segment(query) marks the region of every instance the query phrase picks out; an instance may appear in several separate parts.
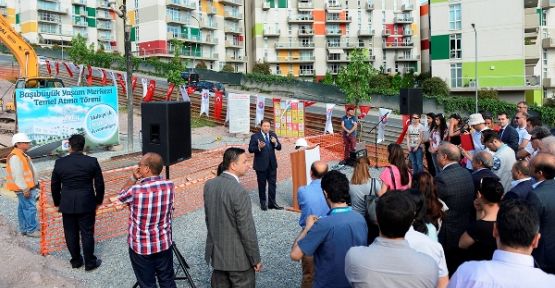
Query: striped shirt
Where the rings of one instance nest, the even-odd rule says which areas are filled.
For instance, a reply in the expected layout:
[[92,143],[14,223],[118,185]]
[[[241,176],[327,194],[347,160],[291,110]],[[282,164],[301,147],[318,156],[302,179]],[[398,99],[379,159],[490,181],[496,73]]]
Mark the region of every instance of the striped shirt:
[[131,249],[136,253],[142,255],[149,255],[161,252],[170,248],[172,244],[172,231],[171,226],[172,222],[173,206],[175,195],[173,182],[164,180],[159,175],[142,179],[135,185],[131,186],[129,189],[120,191],[118,198],[119,201],[129,204],[130,208],[128,235],[128,243]]

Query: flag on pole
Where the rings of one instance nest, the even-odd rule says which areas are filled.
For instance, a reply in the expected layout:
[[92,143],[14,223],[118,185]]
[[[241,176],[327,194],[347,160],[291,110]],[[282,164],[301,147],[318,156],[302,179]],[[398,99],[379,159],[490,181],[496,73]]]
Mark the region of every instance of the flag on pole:
[[149,82],[147,93],[144,99],[145,102],[150,102],[153,98],[156,86],[156,80],[150,80],[150,84]]
[[214,103],[214,118],[218,120],[221,120],[221,112],[223,108],[223,92],[220,90],[216,90],[215,94]]
[[57,77],[59,74],[60,62],[56,61],[55,63],[56,75]]
[[207,89],[203,89],[201,92],[201,103],[200,114],[201,116],[204,112],[208,118],[209,116],[209,92]]
[[388,121],[388,117],[389,117],[392,110],[383,108],[379,108],[379,117],[378,121],[382,120],[381,121],[378,126],[378,130],[377,143],[382,143],[385,139],[385,127]]
[[117,83],[115,73],[113,71],[109,71],[109,73],[113,83],[114,84],[112,85],[117,87]]
[[69,65],[67,64],[69,63],[63,62],[64,65],[68,74],[72,79],[73,77],[73,72]]
[[88,86],[92,86],[93,80],[93,74],[91,65],[87,65],[87,68],[88,74],[86,79],[87,83]]
[[49,74],[50,76],[51,74],[51,68],[49,60],[45,60],[47,70]]
[[141,81],[143,89],[142,97],[145,98],[147,94],[148,88],[148,80],[145,78],[141,78]]
[[175,84],[173,83],[169,83],[168,88],[166,95],[166,96],[165,100],[168,101],[171,99],[171,96],[175,87]]
[[119,82],[122,88],[122,93],[125,95],[127,95],[125,82],[121,73],[117,73],[118,82]]
[[182,98],[184,102],[191,102],[187,89],[185,85],[180,85],[179,87]]
[[265,97],[263,96],[258,95],[257,98],[255,124],[255,126],[259,126],[261,122],[264,118],[265,104]]
[[100,69],[100,70],[102,74],[102,75],[101,85],[105,85],[103,86],[107,85],[107,77],[106,70],[102,69]]
[[136,87],[137,83],[137,78],[138,77],[134,76],[132,78],[132,90],[133,92]]
[[329,132],[327,133],[333,134],[332,116],[334,107],[335,107],[335,104],[331,104],[329,103],[327,104],[326,105],[326,122],[325,129],[324,133]]

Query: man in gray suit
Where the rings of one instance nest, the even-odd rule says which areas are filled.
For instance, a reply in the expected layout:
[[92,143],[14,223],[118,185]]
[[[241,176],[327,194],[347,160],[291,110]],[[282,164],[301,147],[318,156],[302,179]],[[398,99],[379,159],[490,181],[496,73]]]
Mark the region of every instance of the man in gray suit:
[[204,195],[205,217],[207,229],[207,236],[205,254],[206,263],[211,263],[214,270],[211,279],[211,287],[256,287],[255,272],[260,272],[262,267],[255,226],[252,214],[251,201],[247,191],[243,188],[239,181],[239,177],[243,176],[249,168],[248,162],[244,149],[231,147],[224,152],[223,161],[218,168],[218,176],[208,181],[204,187]]
[[541,236],[538,247],[534,250],[533,255],[542,270],[548,273],[555,274],[555,216],[555,182],[555,155],[544,153],[538,153],[531,163],[531,168],[532,176],[538,181],[533,186],[534,188],[533,193],[535,193],[539,199],[540,203],[539,213],[540,219],[540,231]]

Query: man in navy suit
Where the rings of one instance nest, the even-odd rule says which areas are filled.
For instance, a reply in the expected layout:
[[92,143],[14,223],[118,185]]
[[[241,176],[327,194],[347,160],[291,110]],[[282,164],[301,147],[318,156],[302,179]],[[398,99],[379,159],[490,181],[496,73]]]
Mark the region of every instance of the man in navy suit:
[[511,189],[504,195],[504,199],[520,199],[526,201],[538,211],[539,211],[540,205],[539,200],[536,194],[532,192],[534,182],[530,175],[530,171],[529,162],[525,160],[519,160],[513,165],[512,172],[511,170],[514,181],[512,182]]
[[94,229],[96,210],[103,201],[105,189],[101,168],[96,158],[84,155],[85,137],[76,133],[69,138],[70,152],[68,156],[56,160],[51,180],[51,191],[54,203],[62,214],[62,218],[66,243],[71,256],[70,262],[73,268],[80,268],[83,264],[80,248],[80,242],[82,242],[84,258],[85,270],[89,271],[95,269],[101,265],[101,260],[94,255]]
[[482,178],[489,177],[494,178],[499,181],[500,181],[499,177],[496,175],[494,173],[491,169],[493,165],[493,156],[487,151],[480,151],[473,157],[472,164],[473,170],[472,175],[474,186],[475,193],[479,189]]
[[515,128],[510,125],[510,120],[506,112],[502,112],[498,114],[498,119],[500,126],[499,134],[502,142],[505,143],[512,149],[516,152],[518,151],[519,141],[519,137],[518,133]]
[[[260,132],[254,133],[251,137],[248,150],[255,155],[254,159],[253,168],[256,172],[259,192],[259,197],[262,210],[273,209],[280,210],[284,209],[278,205],[275,199],[276,195],[276,187],[277,169],[278,165],[275,153],[275,150],[281,150],[281,145],[276,134],[272,131],[270,129],[271,124],[269,120],[265,119],[261,121],[261,127]],[[266,196],[266,183],[268,183],[268,202]]]

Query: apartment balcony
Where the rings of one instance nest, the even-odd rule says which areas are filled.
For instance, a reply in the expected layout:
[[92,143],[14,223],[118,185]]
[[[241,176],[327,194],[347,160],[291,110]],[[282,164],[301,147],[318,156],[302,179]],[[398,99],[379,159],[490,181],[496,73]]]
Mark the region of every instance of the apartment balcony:
[[224,33],[233,34],[243,34],[243,28],[239,26],[227,26],[227,24],[224,28]]
[[327,48],[331,48],[350,49],[354,49],[358,48],[358,40],[355,44],[355,41],[340,41],[338,42],[328,42],[327,44]]
[[399,24],[408,24],[413,23],[414,19],[415,18],[408,16],[410,17],[402,16],[403,17],[398,16],[396,17],[394,17],[394,23]]
[[401,54],[395,56],[395,61],[400,62],[416,62],[420,60],[420,55],[407,55]]
[[263,36],[266,37],[279,37],[280,35],[280,29],[270,29],[264,28],[263,32]]
[[76,27],[88,27],[88,24],[86,20],[76,20],[74,19],[72,23],[73,26]]
[[535,9],[529,8],[530,9],[525,9],[525,21],[524,26],[525,32],[529,32],[536,31],[539,27],[539,16],[536,12]]
[[105,35],[99,34],[97,38],[100,41],[112,41],[112,39],[111,35]]
[[219,0],[219,2],[225,5],[238,6],[242,6],[243,4],[243,0]]
[[211,22],[207,21],[200,21],[200,27],[201,29],[212,30],[217,30],[218,28],[217,23],[214,21]]
[[288,16],[288,18],[287,18],[289,23],[313,23],[314,21],[314,19],[312,15],[297,15],[295,16]]
[[225,60],[226,62],[237,63],[241,63],[246,62],[247,59],[246,56],[238,55],[240,56],[226,55]]
[[169,23],[178,24],[187,25],[190,23],[189,18],[184,17],[170,16],[166,16],[166,22]]
[[344,9],[344,6],[340,3],[326,3],[325,7],[326,9],[326,11],[338,11]]
[[58,24],[61,23],[61,17],[57,16],[59,15],[53,15],[46,14],[42,15],[39,15],[38,20],[38,22],[49,23],[54,23]]
[[238,49],[244,48],[243,43],[244,42],[234,41],[225,41],[225,48],[229,48]]
[[113,29],[113,25],[112,27],[111,22],[110,24],[104,23],[101,24],[97,23],[97,29],[100,30],[105,30],[110,31]]
[[107,10],[111,10],[111,9],[110,5],[108,1],[100,0],[97,1],[97,7],[95,8],[100,9]]
[[302,30],[304,29],[299,29],[297,35],[302,37],[305,36],[314,36],[314,31],[312,29],[308,29]]
[[186,0],[166,0],[166,5],[169,7],[188,10],[196,10],[197,8],[197,6],[196,1]]
[[68,14],[68,9],[63,9],[58,5],[41,5],[39,4],[37,8],[37,11],[42,11],[54,13],[59,14]]
[[555,47],[555,43],[554,38],[550,37],[547,38],[543,39],[542,40],[542,48],[545,49],[554,49]]
[[315,56],[301,56],[297,55],[299,56],[281,56],[275,57],[269,58],[271,57],[265,57],[264,60],[267,63],[313,63],[315,60]]
[[408,12],[413,11],[414,9],[414,5],[412,4],[403,4],[401,7],[401,11]]
[[224,19],[231,20],[233,20],[238,21],[243,19],[243,17],[242,13],[238,12],[228,11],[224,11]]
[[373,11],[375,9],[375,5],[373,0],[368,0],[368,3],[367,1],[365,6],[367,11]]
[[[330,17],[329,14],[327,18],[326,16],[326,22],[329,23],[350,23],[352,21],[352,17],[350,16],[348,16],[343,19],[342,19],[338,17]],[[334,15],[340,15],[338,14],[331,14]]]
[[326,29],[326,35],[329,36],[340,36],[342,35],[342,31],[339,29]]
[[314,7],[314,5],[312,1],[308,2],[301,2],[299,1],[297,5],[297,7],[299,11],[312,10]]
[[85,0],[72,0],[72,4],[78,6],[85,6],[87,5],[87,1]]
[[97,11],[96,17],[97,19],[112,20],[112,18],[110,14],[111,13],[105,12],[101,12]]
[[414,43],[412,42],[385,42],[382,44],[382,48],[385,49],[409,49],[414,48]]
[[552,78],[544,78],[543,81],[543,87],[546,88],[555,88],[555,81],[552,81]]
[[375,32],[375,30],[366,29],[362,29],[358,31],[358,36],[361,37],[370,37],[374,36]]
[[340,70],[341,69],[332,69],[328,68],[326,73],[332,75],[338,75]]
[[0,0],[0,7],[3,8],[7,8],[7,0]]
[[263,1],[262,8],[265,12],[266,11],[270,9],[271,8],[270,3],[265,1],[264,3]]
[[315,73],[314,69],[304,69],[299,71],[299,76],[314,76],[315,74]]
[[382,35],[383,37],[387,37],[391,35],[391,30],[387,29],[383,29],[385,30],[382,30]]
[[316,45],[312,42],[308,43],[298,42],[278,42],[276,43],[275,44],[275,49],[278,50],[289,50],[308,49],[314,49]]
[[216,8],[213,6],[212,5],[208,5],[206,11],[207,14],[210,15],[216,15],[217,13],[217,8]]
[[414,36],[413,35],[413,31],[409,29],[408,30],[404,30],[402,35],[408,37]]
[[537,8],[538,4],[538,0],[524,0],[524,8],[535,8],[533,9]]
[[540,48],[538,44],[533,44],[529,45],[525,45],[525,64],[529,65],[534,64],[534,65],[539,61],[540,55]]
[[542,6],[540,7],[544,9],[548,9],[554,7],[555,7],[555,0],[541,0],[540,6]]

